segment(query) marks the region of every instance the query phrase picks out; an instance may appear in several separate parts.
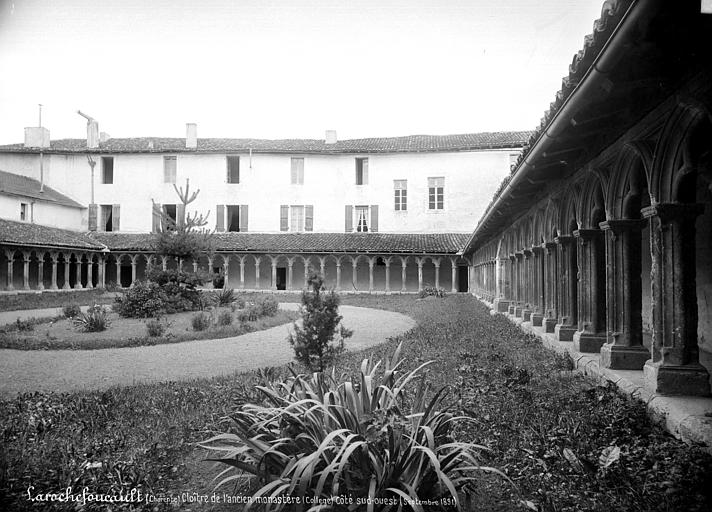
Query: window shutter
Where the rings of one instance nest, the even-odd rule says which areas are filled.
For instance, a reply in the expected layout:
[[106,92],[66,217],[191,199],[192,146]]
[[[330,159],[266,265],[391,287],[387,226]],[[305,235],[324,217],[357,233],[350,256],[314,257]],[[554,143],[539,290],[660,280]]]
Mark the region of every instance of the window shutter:
[[289,209],[288,205],[280,205],[280,231],[288,231],[289,227],[288,221]]
[[162,218],[160,214],[161,210],[161,205],[157,203],[152,203],[152,232],[156,233],[161,231],[161,224]]
[[371,208],[371,223],[370,230],[373,232],[378,232],[378,205],[373,205],[369,208]]
[[97,227],[98,219],[97,221],[98,210],[98,206],[95,204],[90,204],[88,212],[88,225],[89,231],[97,231]]
[[112,207],[112,231],[119,231],[120,229],[120,205],[115,203]]
[[177,227],[183,227],[185,223],[185,205],[183,204],[177,204],[176,207],[176,223]]
[[313,205],[306,205],[305,208],[305,231],[313,231]]
[[369,183],[368,162],[369,162],[368,158],[364,158],[362,161],[363,177],[363,185],[367,185]]
[[216,205],[216,219],[217,217],[216,231],[221,232],[225,231],[225,205]]
[[248,205],[240,205],[239,214],[240,215],[239,222],[239,230],[242,232],[248,232]]
[[351,205],[346,205],[345,208],[345,230],[347,233],[353,231],[353,206]]

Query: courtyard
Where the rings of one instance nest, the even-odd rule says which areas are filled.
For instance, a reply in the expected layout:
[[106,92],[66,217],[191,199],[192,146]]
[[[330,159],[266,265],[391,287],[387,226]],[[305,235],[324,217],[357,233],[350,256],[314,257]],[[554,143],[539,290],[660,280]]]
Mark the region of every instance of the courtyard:
[[[492,317],[488,309],[471,296],[454,294],[417,300],[415,296],[354,295],[341,297],[344,317],[349,310],[372,311],[372,332],[396,327],[377,313],[400,313],[415,321],[398,326],[397,333],[384,342],[364,349],[355,345],[338,360],[336,374],[353,375],[364,358],[383,359],[402,341],[407,370],[433,359],[426,376],[434,391],[448,385],[450,412],[467,416],[473,420],[453,434],[458,439],[481,444],[490,449],[482,463],[500,469],[511,481],[492,475],[484,476],[471,488],[468,510],[708,510],[712,502],[712,458],[699,449],[678,441],[648,419],[644,404],[621,395],[611,386],[602,386],[573,370],[572,360],[544,349],[536,337],[524,334],[500,315]],[[84,487],[107,494],[138,489],[155,499],[155,510],[226,510],[235,505],[197,503],[188,496],[212,495],[217,471],[196,444],[222,429],[221,419],[243,403],[260,401],[255,385],[285,377],[291,348],[283,339],[284,360],[271,359],[269,368],[209,378],[115,386],[98,390],[63,393],[30,390],[1,402],[3,435],[0,493],[14,511],[33,508],[26,491],[32,485],[35,492]],[[298,302],[297,295],[274,295],[282,303]],[[602,464],[600,455],[617,451],[620,457]],[[223,488],[219,492],[236,495],[246,490]],[[167,350],[196,342],[163,345]],[[163,503],[176,497],[177,505]]]

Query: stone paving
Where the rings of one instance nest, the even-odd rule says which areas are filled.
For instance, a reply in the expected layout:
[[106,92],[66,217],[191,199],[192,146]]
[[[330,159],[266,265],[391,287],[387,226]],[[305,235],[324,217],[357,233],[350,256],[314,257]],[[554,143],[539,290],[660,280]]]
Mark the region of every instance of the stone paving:
[[[23,392],[40,391],[68,392],[87,389],[105,389],[115,385],[129,385],[137,383],[195,379],[229,374],[285,364],[293,360],[293,351],[286,339],[292,324],[286,324],[265,330],[225,339],[191,341],[179,343],[150,346],[95,350],[83,350],[25,351],[5,349],[0,350],[0,398],[8,398]],[[348,350],[357,351],[379,344],[414,327],[416,321],[402,314],[388,311],[350,306],[340,306],[344,326],[355,332],[346,344]],[[295,310],[299,305],[282,303],[279,307]],[[24,312],[32,316],[41,316],[35,313]]]

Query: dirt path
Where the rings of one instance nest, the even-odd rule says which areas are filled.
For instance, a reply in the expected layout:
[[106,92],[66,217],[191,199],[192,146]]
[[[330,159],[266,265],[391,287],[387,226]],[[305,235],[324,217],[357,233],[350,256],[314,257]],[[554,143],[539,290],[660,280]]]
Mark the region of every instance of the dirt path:
[[[0,398],[7,398],[23,392],[38,391],[68,392],[84,389],[105,389],[117,384],[126,385],[142,382],[152,382],[210,377],[289,363],[293,358],[293,352],[286,339],[290,326],[286,324],[269,329],[235,337],[215,340],[202,340],[171,344],[113,349],[87,350],[24,351],[4,349],[0,350]],[[355,351],[382,343],[389,337],[400,334],[416,326],[413,319],[399,313],[351,306],[340,306],[344,325],[355,332],[347,342],[348,350]],[[297,304],[279,304],[285,309],[296,309]]]

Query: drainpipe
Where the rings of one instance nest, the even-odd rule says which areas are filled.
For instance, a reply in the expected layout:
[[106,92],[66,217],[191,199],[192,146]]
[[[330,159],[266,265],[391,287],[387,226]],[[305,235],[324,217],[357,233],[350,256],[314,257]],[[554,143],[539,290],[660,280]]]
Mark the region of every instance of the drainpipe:
[[593,94],[610,72],[618,59],[617,55],[632,38],[646,7],[650,7],[654,0],[643,1],[633,0],[609,38],[589,69],[558,111],[554,114],[554,118],[544,130],[517,169],[511,179],[497,197],[491,208],[484,215],[466,245],[464,252],[468,252],[476,239],[477,232],[489,221],[494,213],[500,207],[504,197],[524,180],[527,174],[532,170],[534,162],[539,159],[542,153],[546,151],[559,135],[567,129],[572,119],[577,112],[580,102],[585,101],[589,94]]

